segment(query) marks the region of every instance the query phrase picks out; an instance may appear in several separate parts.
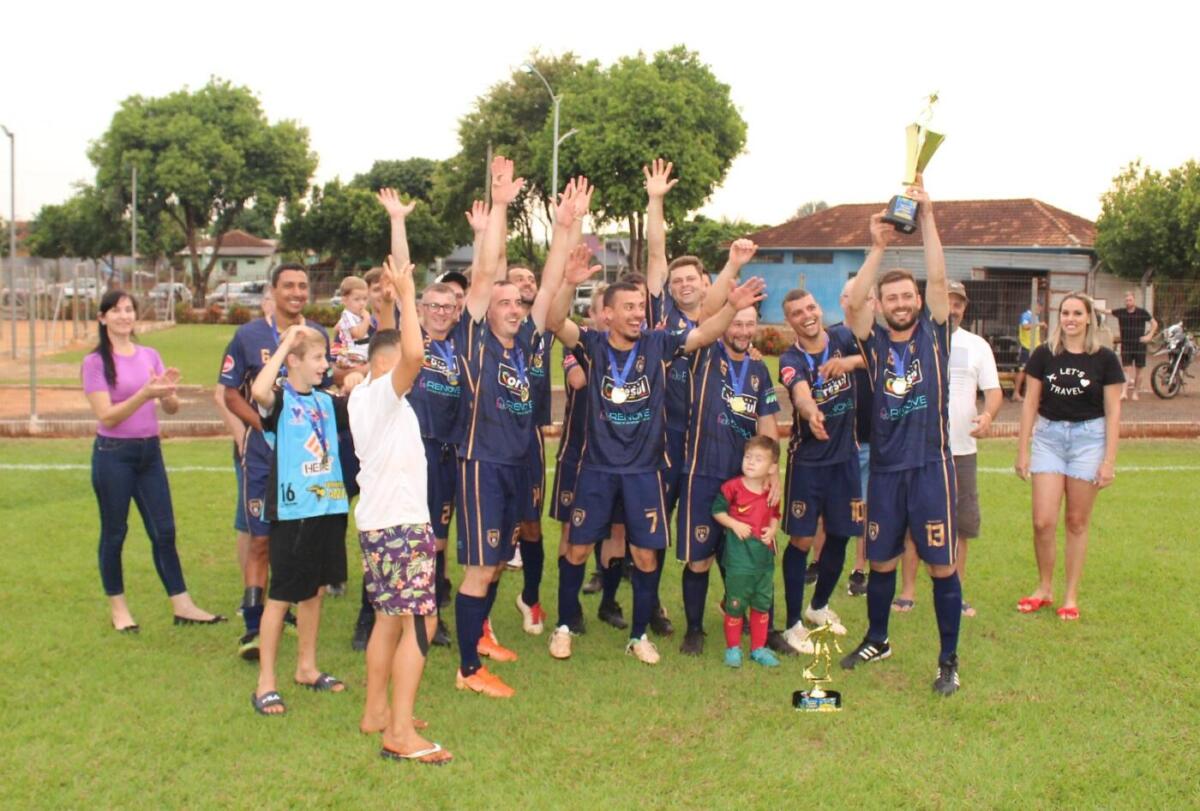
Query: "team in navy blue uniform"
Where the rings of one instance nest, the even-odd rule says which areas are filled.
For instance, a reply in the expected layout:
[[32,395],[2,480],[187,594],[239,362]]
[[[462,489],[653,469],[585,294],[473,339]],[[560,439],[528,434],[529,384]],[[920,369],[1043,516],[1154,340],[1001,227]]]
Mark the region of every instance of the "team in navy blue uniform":
[[[239,498],[251,540],[243,567],[244,592],[242,609],[246,632],[239,642],[239,654],[251,661],[259,656],[258,635],[268,571],[268,537],[271,529],[265,511],[268,485],[273,453],[263,436],[261,416],[250,403],[250,389],[254,379],[279,345],[280,336],[290,326],[303,323],[327,336],[323,327],[302,317],[303,307],[308,303],[309,291],[307,273],[303,266],[284,264],[273,270],[271,293],[275,305],[273,315],[240,326],[226,349],[217,383],[224,387],[225,406],[248,427],[241,453],[242,473],[239,484],[242,488]],[[326,374],[326,384],[340,377],[327,346],[327,361],[332,372]]]
[[[719,553],[725,529],[713,518],[713,504],[724,482],[741,475],[745,444],[754,435],[764,435],[777,442],[778,433],[775,415],[780,411],[772,378],[765,364],[747,355],[758,322],[756,308],[749,307],[737,312],[721,340],[690,355],[690,407],[677,516],[677,558],[685,563],[682,573],[682,592],[687,628],[680,650],[687,655],[702,655],[704,638],[703,619],[710,570]],[[730,251],[748,260],[756,248],[747,240],[736,240]],[[774,504],[779,502],[778,466],[771,473]]]
[[646,303],[642,291],[634,284],[618,282],[605,290],[604,303],[609,331],[583,330],[566,318],[575,286],[598,268],[587,268],[586,251],[572,253],[564,284],[554,304],[549,323],[568,351],[582,346],[588,366],[588,409],[581,466],[571,516],[572,529],[565,553],[560,559],[559,616],[551,642],[551,654],[557,658],[570,657],[570,624],[582,614],[578,597],[591,547],[608,536],[619,497],[623,506],[627,539],[633,561],[634,608],[628,651],[650,665],[660,660],[656,648],[644,636],[655,603],[660,572],[658,550],[664,550],[668,542],[667,515],[661,478],[665,463],[666,381],[668,367],[676,356],[693,352],[714,342],[726,330],[736,311],[761,300],[762,281],[754,278],[734,290],[722,311],[690,331],[679,333],[663,329],[643,330]]
[[[792,439],[789,445],[784,527],[790,539],[782,557],[786,606],[785,641],[801,654],[813,652],[803,620],[818,626],[830,623],[835,633],[846,634],[838,616],[827,605],[841,573],[849,539],[862,534],[864,508],[856,436],[856,396],[854,372],[863,365],[854,337],[846,327],[823,328],[822,310],[810,292],[794,289],[783,298],[783,313],[798,339],[780,357],[780,378],[788,390],[793,407]],[[825,537],[811,606],[804,606],[806,559],[823,518]]]
[[925,303],[910,272],[894,269],[880,276],[877,287],[878,306],[888,326],[875,325],[874,313],[865,306],[869,287],[874,284],[892,230],[877,213],[870,221],[872,247],[851,289],[848,318],[865,358],[873,391],[873,416],[867,520],[867,554],[871,567],[867,593],[869,627],[863,642],[841,662],[846,669],[891,655],[887,632],[898,564],[907,531],[930,572],[941,645],[935,691],[950,696],[959,686],[957,647],[962,597],[961,585],[955,569],[955,475],[949,443],[948,418],[949,301],[944,257],[936,227],[933,207],[919,179],[906,193],[920,204],[920,230],[924,241],[927,282]]

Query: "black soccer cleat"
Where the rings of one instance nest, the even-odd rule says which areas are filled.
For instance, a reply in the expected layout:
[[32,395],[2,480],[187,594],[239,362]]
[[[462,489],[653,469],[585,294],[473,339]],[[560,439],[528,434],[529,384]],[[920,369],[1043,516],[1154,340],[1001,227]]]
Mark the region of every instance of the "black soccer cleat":
[[449,647],[451,643],[451,639],[446,624],[439,615],[435,632],[430,641],[432,645],[445,647]]
[[437,590],[441,593],[437,599],[439,608],[446,608],[452,603],[452,585],[449,579],[447,578],[441,581]]
[[586,634],[586,624],[582,614],[580,616],[568,622],[567,626],[571,634],[578,636]]
[[813,586],[817,581],[819,573],[819,565],[818,561],[809,562],[805,572],[805,586]]
[[674,631],[673,625],[661,603],[653,611],[649,624],[650,629],[656,636],[663,637],[667,637],[672,635]]
[[891,647],[888,641],[877,643],[865,638],[856,648],[856,649],[842,659],[840,664],[843,669],[851,670],[860,664],[878,661],[888,658],[891,654]]
[[938,675],[932,686],[934,691],[943,696],[950,696],[958,690],[960,685],[958,674],[958,660],[956,655],[949,660],[938,664]]
[[598,609],[597,615],[600,620],[619,630],[623,630],[627,628],[628,624],[623,615],[622,607],[615,600],[610,602],[604,602],[602,601]]
[[373,627],[374,623],[372,622],[357,622],[355,628],[351,643],[352,650],[358,652],[362,652],[366,650]]
[[867,592],[867,579],[865,573],[856,569],[849,575],[847,586],[848,595],[852,597],[861,596],[865,596]]
[[767,639],[767,647],[777,654],[784,656],[794,656],[798,655],[797,651],[787,642],[783,633],[777,629],[769,629]]
[[603,587],[603,577],[601,571],[595,570],[582,588],[582,593],[590,595],[601,592]]
[[687,631],[680,648],[680,652],[686,655],[694,656],[698,656],[702,655],[704,650],[705,631],[697,629]]

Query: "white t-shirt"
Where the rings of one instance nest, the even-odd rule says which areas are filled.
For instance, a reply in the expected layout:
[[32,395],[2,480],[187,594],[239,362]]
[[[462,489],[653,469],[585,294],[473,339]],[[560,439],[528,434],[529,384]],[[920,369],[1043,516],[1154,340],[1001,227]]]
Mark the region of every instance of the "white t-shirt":
[[427,501],[427,478],[425,452],[417,417],[407,397],[396,397],[390,373],[378,379],[368,378],[351,391],[348,406],[349,420],[360,468],[357,480],[361,490],[354,514],[359,531],[379,530],[401,525],[430,523]]
[[365,338],[360,344],[351,334],[351,330],[363,321],[363,317],[356,315],[348,309],[344,309],[336,327],[337,338],[343,355],[358,361],[366,361],[368,353],[368,342]]
[[1000,388],[1000,384],[993,353],[988,342],[979,336],[960,327],[951,334],[950,341],[949,382],[949,426],[951,452],[956,456],[975,454],[977,450],[976,439],[969,434],[974,427],[973,420],[978,414],[976,404],[977,392]]

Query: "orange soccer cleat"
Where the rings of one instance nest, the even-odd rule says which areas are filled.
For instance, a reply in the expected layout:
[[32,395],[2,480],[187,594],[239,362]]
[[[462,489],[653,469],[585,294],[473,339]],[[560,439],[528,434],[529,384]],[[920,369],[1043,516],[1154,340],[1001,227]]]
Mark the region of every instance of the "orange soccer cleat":
[[464,677],[461,670],[456,671],[456,688],[460,690],[467,690],[494,698],[509,698],[515,695],[515,690],[506,684],[498,677],[488,671],[485,666],[469,676]]
[[484,623],[483,633],[477,645],[477,651],[480,656],[486,657],[496,662],[516,662],[519,656],[513,651],[501,645],[496,638],[491,628],[490,619]]

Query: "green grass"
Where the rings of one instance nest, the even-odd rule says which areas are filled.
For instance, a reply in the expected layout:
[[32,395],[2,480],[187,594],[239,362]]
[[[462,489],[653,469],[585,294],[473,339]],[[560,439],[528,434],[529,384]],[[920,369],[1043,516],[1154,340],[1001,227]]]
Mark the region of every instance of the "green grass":
[[[183,324],[143,334],[136,340],[159,351],[165,365],[179,368],[183,384],[210,387],[216,383],[225,348],[238,327],[231,325],[214,325]],[[88,348],[60,353],[46,357],[43,363],[80,364],[84,356],[92,350]],[[49,383],[79,384],[76,377],[62,380],[54,379],[43,381]]]
[[[1018,616],[1013,603],[1034,584],[1027,486],[1006,472],[1014,455],[1011,441],[983,442],[980,461],[985,534],[973,544],[966,592],[980,614],[962,625],[962,691],[948,701],[931,695],[937,644],[927,579],[921,584],[914,613],[892,618],[893,658],[835,679],[848,707],[838,715],[804,716],[790,709],[790,692],[802,686],[801,665],[793,658],[773,673],[748,664],[736,673],[721,666],[717,579],[709,600],[707,654],[697,661],[677,654],[678,639],[663,641],[661,666],[649,669],[622,655],[623,636],[593,620],[596,597],[582,597],[590,624],[567,663],[550,660],[544,639],[524,636],[512,603],[521,577],[506,576],[494,616],[498,634],[522,659],[496,668],[519,692],[514,700],[500,703],[454,691],[452,651],[434,649],[418,703],[434,737],[456,753],[454,765],[438,770],[381,761],[377,742],[357,734],[364,666],[348,645],[357,599],[330,600],[323,613],[321,665],[348,680],[348,695],[316,695],[288,685],[295,639],[285,638],[281,676],[291,713],[284,719],[260,719],[249,707],[256,671],[233,656],[238,627],[175,628],[148,554],[148,543],[134,513],[125,555],[128,596],[143,633],[131,638],[112,633],[96,569],[97,512],[87,470],[12,470],[11,464],[88,464],[90,444],[81,440],[9,441],[0,446],[0,482],[6,538],[0,561],[0,612],[5,625],[0,654],[6,685],[0,734],[0,808],[552,808],[840,806],[958,808],[1195,807],[1200,695],[1195,688],[1198,588],[1196,443],[1141,441],[1122,445],[1117,483],[1098,498],[1081,602],[1083,621],[1064,625],[1052,613]],[[175,470],[171,475],[185,574],[200,605],[232,615],[241,593],[230,525],[233,483],[227,441],[167,442],[168,466],[215,466],[217,472]],[[856,641],[865,624],[865,604],[839,590],[833,601]],[[679,617],[679,568],[672,559],[663,580],[663,602]],[[557,577],[551,553],[542,594],[552,616]],[[1133,470],[1129,467],[1191,466],[1190,471]],[[546,541],[553,548],[559,533],[547,523]]]

